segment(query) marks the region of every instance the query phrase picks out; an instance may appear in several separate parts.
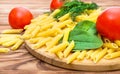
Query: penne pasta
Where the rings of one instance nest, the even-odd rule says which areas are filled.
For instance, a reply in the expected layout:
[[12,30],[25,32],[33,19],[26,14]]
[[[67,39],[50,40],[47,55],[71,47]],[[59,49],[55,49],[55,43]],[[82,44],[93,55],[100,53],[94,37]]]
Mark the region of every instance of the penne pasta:
[[88,51],[85,50],[81,51],[77,58],[77,60],[83,60],[85,57],[87,52]]
[[62,37],[64,35],[60,34],[62,35],[58,35],[55,37],[49,42],[48,43],[47,45],[46,43],[47,48],[46,46],[46,51],[47,51],[51,48],[58,44],[58,42]]
[[62,22],[57,25],[58,28],[64,28],[67,24],[71,24],[72,22],[72,20],[67,20],[63,22]]
[[4,30],[0,33],[5,34],[19,34],[24,30],[22,29],[6,29],[8,30]]
[[56,54],[61,60],[63,57],[63,53],[61,52],[57,52]]
[[37,49],[41,47],[47,43],[47,42],[51,40],[51,38],[49,37],[47,38],[45,38],[41,40],[36,44],[32,47],[35,49]]
[[119,47],[120,45],[120,40],[116,40],[114,41]]
[[111,59],[115,58],[120,57],[120,51],[116,51],[118,52],[114,52],[105,56],[105,59]]
[[36,29],[32,31],[34,32],[31,33],[31,37],[33,38],[34,37],[36,37],[36,36],[40,30],[41,29],[40,26],[36,26]]
[[21,39],[19,39],[17,43],[16,41],[16,44],[11,47],[11,50],[16,50],[21,46],[24,41]]
[[18,40],[19,39],[14,39],[8,42],[2,43],[2,46],[7,47],[9,47],[15,44]]
[[91,55],[90,57],[93,61],[94,59],[99,52],[101,52],[102,48],[100,48],[96,49]]
[[87,59],[90,59],[91,56],[94,51],[92,48],[91,50],[87,51],[86,56]]
[[56,53],[62,51],[67,47],[68,43],[69,42],[64,42],[60,44],[56,46],[55,46],[49,50],[49,52],[54,53]]
[[94,59],[93,58],[94,63],[96,63],[106,55],[108,49],[106,48],[103,49],[96,55]]
[[63,53],[65,58],[66,57],[70,54],[70,53],[74,47],[75,43],[74,45],[74,41],[71,41],[71,42],[68,46],[64,51]]
[[68,28],[67,28],[64,33],[63,39],[63,43],[64,42],[68,41],[70,29]]
[[33,44],[34,44],[43,39],[43,37],[36,37],[38,38],[33,38],[29,39],[29,42]]
[[68,13],[58,19],[60,22],[67,20],[69,17],[70,19],[70,13]]
[[54,34],[59,31],[55,28],[53,29],[49,29],[45,31],[38,33],[37,37],[44,37],[56,35]]
[[104,42],[103,47],[112,48],[110,49],[118,48],[118,45],[114,43],[105,43]]
[[67,64],[69,64],[75,60],[80,53],[80,51],[77,51],[73,53],[67,58]]
[[60,9],[56,9],[55,11],[50,14],[51,17],[52,15],[52,17],[56,15],[56,14],[60,12]]
[[7,53],[11,50],[9,48],[0,48],[0,53]]

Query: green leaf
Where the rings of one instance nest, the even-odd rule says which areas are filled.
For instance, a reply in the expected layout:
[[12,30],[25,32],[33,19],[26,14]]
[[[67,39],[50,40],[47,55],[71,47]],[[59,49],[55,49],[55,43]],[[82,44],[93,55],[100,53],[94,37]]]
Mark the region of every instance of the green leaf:
[[59,9],[62,10],[53,17],[57,19],[63,16],[68,13],[72,13],[70,15],[73,20],[75,20],[76,16],[80,15],[80,14],[85,12],[87,10],[93,10],[98,8],[98,5],[94,3],[86,3],[81,1],[73,0],[74,1],[67,2]]
[[71,30],[72,37],[75,33],[76,36],[76,32],[78,34],[82,33],[87,32],[90,34],[96,34],[97,33],[96,28],[96,24],[94,22],[86,20],[79,22],[75,27],[73,30],[72,32]]
[[70,43],[73,39],[75,43],[75,46],[73,50],[80,50],[91,49],[95,49],[100,47],[104,44],[103,43],[101,39],[97,37],[97,32],[95,26],[96,26],[94,22],[89,21],[85,20],[86,21],[79,22],[75,27],[70,33],[69,37],[69,41]]
[[70,37],[69,40],[70,41],[74,40],[75,41],[75,45],[74,50],[79,50],[90,49],[94,49],[102,46],[103,42],[102,44],[102,40],[95,35],[88,34],[87,32],[85,33],[83,33],[79,35],[75,35]]

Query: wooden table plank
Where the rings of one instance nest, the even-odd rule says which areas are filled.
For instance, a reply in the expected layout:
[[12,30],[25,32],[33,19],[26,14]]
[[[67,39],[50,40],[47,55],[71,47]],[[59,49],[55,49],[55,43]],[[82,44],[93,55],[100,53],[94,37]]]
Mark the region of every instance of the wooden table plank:
[[[92,72],[78,71],[68,70],[61,68],[50,65],[42,61],[37,59],[30,54],[29,53],[25,48],[23,44],[20,49],[19,47],[19,50],[5,54],[0,54],[0,74],[81,74],[79,73],[84,74],[119,74],[120,72],[120,71],[116,71],[100,72]],[[7,20],[8,14],[13,7],[19,6],[23,6],[29,8],[32,13],[33,13],[34,17],[35,17],[43,13],[44,12],[49,10],[49,5],[51,0],[21,0],[23,1],[19,0],[0,0],[0,31],[2,31],[2,30],[10,28],[10,26],[8,26],[8,22]],[[93,1],[97,3],[104,8],[112,6],[120,6],[120,0],[82,0],[85,1]]]
[[[35,17],[43,13],[44,12],[49,10],[49,8],[51,0],[21,0],[23,1],[19,0],[0,0],[0,25],[7,25],[8,23],[8,15],[11,9],[18,6],[22,6],[27,8],[30,9],[31,13],[32,12],[34,16]],[[95,2],[100,6],[104,7],[104,8],[112,6],[120,6],[120,0],[81,0],[84,1],[91,2],[89,1]]]

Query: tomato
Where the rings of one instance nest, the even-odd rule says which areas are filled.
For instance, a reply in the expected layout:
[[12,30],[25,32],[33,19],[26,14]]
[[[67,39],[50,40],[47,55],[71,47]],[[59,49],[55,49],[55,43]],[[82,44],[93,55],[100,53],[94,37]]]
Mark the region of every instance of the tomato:
[[110,39],[111,40],[116,40],[120,39],[120,7],[111,7],[106,9],[98,16],[96,24],[96,27],[98,31],[101,35]]
[[58,0],[52,0],[50,5],[50,9],[53,10],[60,8],[63,4],[63,2]]
[[18,7],[14,8],[10,11],[8,19],[10,26],[15,29],[23,29],[25,25],[31,24],[30,23],[31,19],[33,19],[33,16],[31,12],[27,9],[23,7]]

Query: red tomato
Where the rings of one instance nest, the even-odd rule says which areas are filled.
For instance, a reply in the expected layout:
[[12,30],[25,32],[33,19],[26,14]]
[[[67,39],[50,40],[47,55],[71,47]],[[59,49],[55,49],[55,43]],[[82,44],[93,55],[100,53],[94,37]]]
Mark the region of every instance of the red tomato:
[[99,33],[103,36],[108,38],[112,40],[115,40],[120,39],[120,7],[113,7],[109,8],[102,12],[100,16],[98,18],[96,23],[96,27]]
[[30,23],[30,22],[33,17],[32,13],[27,9],[22,7],[15,7],[17,8],[13,8],[9,14],[9,18],[8,18],[10,26],[15,29],[23,29],[25,25],[31,24]]
[[63,4],[63,2],[59,0],[52,0],[52,1],[50,5],[50,9],[53,10],[60,8]]

